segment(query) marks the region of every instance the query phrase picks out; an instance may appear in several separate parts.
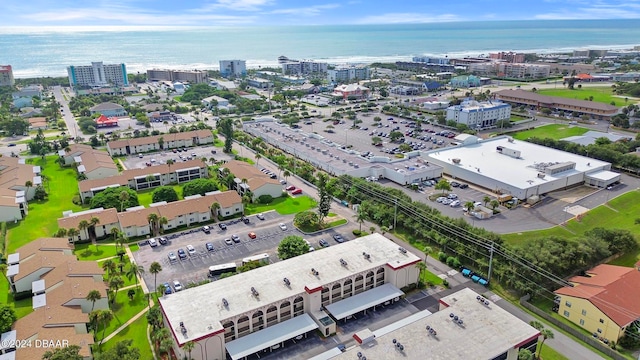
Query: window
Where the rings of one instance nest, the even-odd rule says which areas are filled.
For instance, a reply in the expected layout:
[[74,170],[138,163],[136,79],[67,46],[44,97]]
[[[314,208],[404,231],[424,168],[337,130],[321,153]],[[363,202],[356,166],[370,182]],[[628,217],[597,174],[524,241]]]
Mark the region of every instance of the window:
[[604,319],[599,319],[600,324],[601,323],[604,323]]
[[566,300],[565,305],[570,308],[571,306],[571,304],[568,300],[567,302]]
[[598,333],[602,333],[602,329],[598,328],[597,331]]
[[582,315],[585,316],[586,316],[587,312],[584,308],[582,311]]
[[580,319],[579,323],[580,323],[581,326],[584,326],[584,322],[585,324],[584,319]]
[[570,316],[570,312],[565,310],[563,314],[564,314],[565,317],[569,317]]

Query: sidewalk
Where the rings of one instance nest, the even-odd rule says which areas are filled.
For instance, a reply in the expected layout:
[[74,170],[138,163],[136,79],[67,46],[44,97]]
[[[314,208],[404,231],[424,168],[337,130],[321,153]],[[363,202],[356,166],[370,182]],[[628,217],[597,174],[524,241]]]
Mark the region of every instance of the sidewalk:
[[[148,287],[147,286],[143,278],[143,277],[137,275],[139,285],[141,286],[143,294],[145,294],[149,293]],[[132,264],[136,264],[135,259],[130,249],[128,243],[125,247],[125,251],[130,260]]]
[[[119,327],[112,333],[105,337],[100,343],[103,343],[108,341],[118,334],[121,331],[129,325],[138,319],[142,316],[146,314],[149,309],[145,308],[144,310],[135,315],[130,319]],[[150,307],[154,307],[154,302],[151,298],[150,301]]]

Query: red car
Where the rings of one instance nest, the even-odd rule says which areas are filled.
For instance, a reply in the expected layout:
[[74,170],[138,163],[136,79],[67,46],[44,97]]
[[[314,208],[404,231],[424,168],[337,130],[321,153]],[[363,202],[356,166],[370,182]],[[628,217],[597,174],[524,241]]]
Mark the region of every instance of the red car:
[[292,191],[291,194],[294,195],[302,194],[302,190],[300,189],[296,189]]
[[285,189],[285,190],[290,191],[296,190],[296,187],[292,185],[288,186]]
[[256,239],[257,235],[253,232],[251,232],[248,234],[249,238],[254,239]]

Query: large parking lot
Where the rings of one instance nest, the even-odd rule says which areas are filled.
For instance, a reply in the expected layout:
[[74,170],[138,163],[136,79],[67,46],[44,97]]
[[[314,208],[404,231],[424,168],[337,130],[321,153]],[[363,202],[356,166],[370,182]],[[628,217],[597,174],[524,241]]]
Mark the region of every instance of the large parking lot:
[[[333,229],[323,233],[310,236],[305,235],[292,226],[293,216],[283,216],[274,211],[264,213],[265,220],[260,220],[254,215],[248,216],[250,221],[247,225],[240,221],[233,223],[227,220],[227,230],[221,230],[218,224],[211,224],[211,234],[206,234],[199,228],[180,236],[173,238],[168,234],[169,240],[168,244],[154,247],[143,245],[134,255],[136,263],[148,269],[152,262],[159,262],[163,269],[157,276],[157,285],[177,280],[183,285],[208,279],[208,267],[214,265],[234,262],[239,266],[244,258],[263,253],[268,253],[270,262],[277,262],[277,247],[282,238],[289,235],[301,236],[307,239],[314,248],[320,250],[319,241],[322,237],[331,245],[337,244],[331,237],[339,232]],[[195,249],[195,253],[187,255],[185,259],[170,260],[168,255],[171,252],[178,256],[178,249],[187,250],[187,245],[192,245]],[[154,285],[154,275],[147,272],[143,277],[150,290]],[[240,243],[231,241],[232,245],[226,244],[225,239],[231,239],[234,234],[240,238]],[[347,242],[354,237],[350,234],[340,233]],[[212,243],[214,247],[213,251],[208,251],[204,245],[208,242]],[[253,231],[256,235],[256,239],[250,239],[248,234]],[[279,227],[279,223],[284,223],[288,229],[283,230]]]
[[[212,145],[205,145],[186,148],[186,151],[177,151],[174,153],[172,149],[154,153],[148,153],[137,155],[132,155],[122,159],[124,165],[127,169],[144,168],[150,165],[165,164],[168,159],[172,159],[175,164],[192,159],[199,159],[206,157],[207,159],[214,158],[218,161],[223,160],[232,160],[234,155],[224,153],[221,148],[216,147]],[[215,150],[215,154],[211,152]]]

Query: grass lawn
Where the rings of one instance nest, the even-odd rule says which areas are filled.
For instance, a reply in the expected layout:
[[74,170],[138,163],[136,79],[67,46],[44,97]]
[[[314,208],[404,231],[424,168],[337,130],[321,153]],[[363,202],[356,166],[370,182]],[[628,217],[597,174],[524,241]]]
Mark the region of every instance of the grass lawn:
[[[128,290],[124,290],[118,291],[115,302],[110,305],[114,316],[106,328],[104,334],[105,337],[112,333],[119,327],[134,316],[134,315],[147,308],[148,304],[145,296],[142,292],[141,287],[136,287],[136,294],[132,302],[127,295]],[[97,333],[97,342],[103,338],[103,327],[100,326]]]
[[424,270],[422,273],[421,278],[421,282],[425,284],[440,285],[444,284],[443,283],[443,279],[442,279],[435,274],[431,272],[428,270]]
[[151,349],[147,339],[147,329],[148,323],[145,316],[142,316],[124,329],[107,342],[102,344],[102,350],[105,351],[115,346],[119,342],[125,340],[133,340],[132,347],[138,348],[140,352],[140,359],[151,359],[153,358]]
[[7,278],[4,276],[0,275],[0,305],[6,304],[14,308],[17,318],[19,319],[27,315],[33,311],[32,306],[32,298],[15,301],[13,295],[9,290],[9,284]]
[[137,244],[133,244],[129,245],[129,248],[131,252],[134,252],[139,250],[140,246]]
[[625,106],[624,97],[618,97],[612,94],[612,88],[607,86],[608,87],[587,87],[571,89],[544,89],[538,90],[538,93],[543,95],[582,100],[588,100],[590,96],[593,96],[593,101],[609,104],[613,101],[618,106]]
[[544,138],[549,138],[557,140],[568,137],[573,136],[581,135],[589,131],[589,129],[576,126],[571,126],[567,124],[551,124],[538,127],[534,129],[518,132],[513,134],[513,138],[520,140],[526,140],[531,137]]
[[[123,287],[133,285],[136,283],[136,279],[132,277],[130,281],[127,277],[126,273],[129,267],[130,261],[126,254],[123,258],[123,263],[122,272],[121,274],[119,266],[121,263],[118,258],[111,259],[116,263],[117,267],[116,271],[118,276],[119,276],[123,279],[124,283]],[[103,277],[108,284],[108,278],[106,272]],[[97,263],[101,268],[104,262],[105,261],[101,261]]]
[[246,209],[246,214],[253,214],[265,212],[271,210],[276,210],[278,213],[283,215],[292,214],[308,210],[316,206],[316,202],[312,197],[305,196],[292,197],[288,196],[274,199],[270,204],[247,204]]
[[49,180],[48,199],[43,201],[33,201],[29,203],[29,213],[23,220],[16,224],[9,222],[7,224],[8,231],[7,238],[8,242],[7,253],[12,253],[18,248],[24,245],[34,239],[40,237],[52,236],[58,230],[57,219],[62,217],[62,212],[66,210],[72,210],[75,212],[83,210],[81,207],[72,203],[72,199],[78,192],[78,182],[76,178],[75,170],[71,168],[61,168],[55,161],[56,156],[48,156],[45,160],[38,158],[31,159],[30,164],[41,166],[42,172]]
[[85,243],[81,244],[76,244],[75,247],[74,254],[81,260],[97,260],[112,257],[117,255],[116,246],[110,245],[94,245],[90,243]]
[[[137,194],[139,202],[139,204],[144,206],[147,207],[154,201],[152,201],[152,197],[153,191],[156,189],[149,189],[151,190],[139,191]],[[172,186],[177,193],[178,195],[179,200],[183,199],[182,194],[182,186],[178,185],[173,185],[175,186]]]
[[529,118],[523,116],[512,114],[511,113],[510,121],[515,122],[525,120]]
[[542,349],[541,352],[541,358],[545,360],[570,360],[552,348],[547,344],[545,344]]

